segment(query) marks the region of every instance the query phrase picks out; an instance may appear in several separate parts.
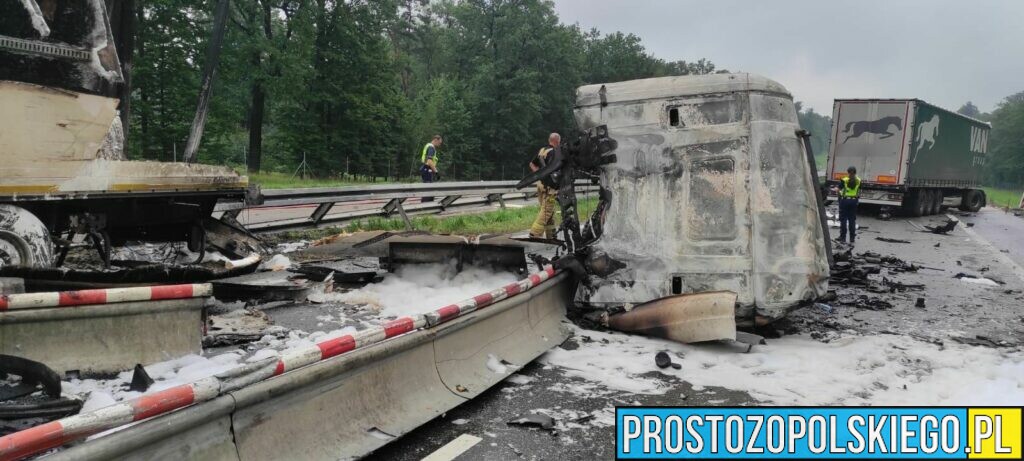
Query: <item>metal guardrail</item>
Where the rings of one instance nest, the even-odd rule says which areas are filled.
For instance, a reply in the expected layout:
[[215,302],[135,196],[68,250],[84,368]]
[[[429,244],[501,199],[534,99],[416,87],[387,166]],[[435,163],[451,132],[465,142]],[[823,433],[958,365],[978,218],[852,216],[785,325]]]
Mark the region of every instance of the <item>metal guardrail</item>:
[[[262,191],[256,204],[243,205],[239,202],[222,203],[215,209],[236,220],[241,211],[317,205],[307,217],[280,219],[246,224],[246,228],[255,231],[267,232],[314,227],[373,217],[391,217],[397,214],[405,221],[407,227],[412,228],[410,215],[437,213],[458,208],[487,206],[496,203],[503,207],[506,201],[531,199],[537,196],[535,187],[515,189],[516,181],[477,181],[473,182],[451,182],[395,184],[318,188],[280,189]],[[366,208],[330,213],[337,204],[352,204],[358,202],[370,202]],[[577,193],[595,193],[599,188],[588,181],[578,181]],[[405,204],[408,199],[434,198],[435,201],[412,204]]]

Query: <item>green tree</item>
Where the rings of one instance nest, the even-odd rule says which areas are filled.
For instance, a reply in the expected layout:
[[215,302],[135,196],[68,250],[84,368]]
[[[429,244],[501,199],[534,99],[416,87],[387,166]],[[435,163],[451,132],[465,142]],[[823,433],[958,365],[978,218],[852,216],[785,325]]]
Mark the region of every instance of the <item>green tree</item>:
[[987,175],[991,185],[1018,188],[1024,185],[1024,91],[1005,98],[991,114],[991,120],[992,128],[990,136],[988,150]]
[[798,101],[795,104],[800,126],[811,134],[810,142],[812,150],[815,155],[816,166],[820,169],[824,169],[830,144],[832,120],[830,116],[824,116],[817,113],[811,108],[804,108],[802,103]]
[[[234,0],[198,161],[230,165],[252,171],[293,172],[304,157],[314,174],[325,177],[347,175],[370,179],[407,177],[416,173],[420,148],[434,133],[445,136],[440,168],[444,179],[492,179],[521,177],[532,154],[546,142],[548,132],[568,133],[574,126],[572,114],[576,88],[583,84],[662,76],[721,72],[708,60],[665,62],[647,52],[638,36],[616,32],[606,34],[561,23],[549,0],[347,0]],[[192,119],[215,0],[153,0],[137,7],[138,27],[129,124],[131,157],[170,160],[185,141]]]

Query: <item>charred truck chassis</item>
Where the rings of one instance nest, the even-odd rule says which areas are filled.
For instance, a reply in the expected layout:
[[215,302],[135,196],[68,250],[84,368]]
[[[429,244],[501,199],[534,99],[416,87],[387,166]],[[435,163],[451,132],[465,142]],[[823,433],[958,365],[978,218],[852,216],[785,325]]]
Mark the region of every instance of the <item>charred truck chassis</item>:
[[[98,250],[105,263],[109,264],[110,247],[123,245],[131,241],[164,242],[186,242],[189,250],[202,256],[206,247],[208,222],[219,199],[244,200],[244,193],[232,194],[221,191],[165,192],[156,192],[129,194],[97,194],[89,197],[52,199],[7,201],[0,198],[0,203],[6,203],[26,210],[38,218],[52,236],[58,252],[54,264],[60,266],[75,234],[87,236],[87,242]],[[236,254],[231,256],[237,258],[246,255]]]
[[[160,242],[183,241],[201,257],[208,242],[235,258],[247,255],[255,249],[246,244],[225,248],[223,236],[226,229],[242,230],[231,218],[222,223],[211,222],[211,214],[219,198],[240,202],[247,194],[247,180],[225,167],[125,160],[123,132],[114,95],[123,94],[121,66],[103,0],[37,1],[0,0],[0,98],[0,231],[0,265],[48,266],[61,263],[75,233],[86,236],[84,243],[95,247],[108,266],[111,247],[133,240]],[[252,235],[237,233],[244,242]],[[54,258],[52,244],[59,248]]]

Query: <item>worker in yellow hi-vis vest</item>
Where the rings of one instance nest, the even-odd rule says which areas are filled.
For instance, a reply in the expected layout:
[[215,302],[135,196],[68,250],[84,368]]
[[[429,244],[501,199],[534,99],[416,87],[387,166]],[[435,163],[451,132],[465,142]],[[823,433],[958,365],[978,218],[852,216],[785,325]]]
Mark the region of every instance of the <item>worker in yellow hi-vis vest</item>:
[[[431,183],[436,181],[439,175],[437,166],[439,158],[438,149],[442,144],[442,139],[441,135],[434,135],[431,141],[424,146],[420,156],[421,166],[419,170],[423,183]],[[433,201],[433,197],[423,197],[420,202],[429,202]]]
[[859,192],[861,180],[857,175],[856,167],[850,166],[847,171],[848,175],[841,179],[840,187],[837,190],[839,198],[838,204],[839,208],[840,234],[838,241],[845,244],[848,233],[850,245],[854,244],[856,233],[856,216],[859,199]]
[[[539,181],[537,182],[538,200],[540,207],[538,214],[530,229],[530,238],[545,238],[552,239],[556,237],[555,232],[556,228],[554,215],[556,202],[557,189],[551,188]],[[546,165],[547,156],[560,145],[560,135],[556,133],[550,133],[548,141],[548,145],[540,149],[538,153],[530,163],[530,168],[534,173]]]

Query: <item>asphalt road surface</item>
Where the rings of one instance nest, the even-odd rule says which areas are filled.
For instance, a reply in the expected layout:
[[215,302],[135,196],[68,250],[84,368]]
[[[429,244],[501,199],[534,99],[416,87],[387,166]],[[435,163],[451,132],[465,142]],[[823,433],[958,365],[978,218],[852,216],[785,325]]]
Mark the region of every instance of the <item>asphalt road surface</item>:
[[[923,226],[944,223],[946,215],[883,221],[865,215],[858,220],[862,230],[852,254],[869,252],[896,257],[920,267],[916,272],[882,272],[871,277],[878,284],[882,277],[917,289],[880,293],[863,287],[835,286],[838,298],[827,305],[806,307],[774,327],[779,336],[745,354],[742,345],[720,343],[687,345],[565,326],[573,331],[571,339],[480,396],[380,449],[370,460],[420,460],[465,433],[482,439],[457,459],[608,459],[614,457],[614,407],[630,405],[732,406],[759,404],[855,405],[967,403],[994,399],[1019,406],[1024,368],[1024,274],[1019,267],[1024,258],[1024,219],[994,209],[958,217],[963,223],[946,236],[923,231]],[[553,416],[555,425],[551,430],[508,423],[531,412]],[[653,360],[657,350],[668,350],[683,369],[658,370]],[[954,278],[958,273],[981,278],[965,280]],[[882,242],[877,237],[908,241],[904,243]],[[892,306],[879,309],[878,299]]]

